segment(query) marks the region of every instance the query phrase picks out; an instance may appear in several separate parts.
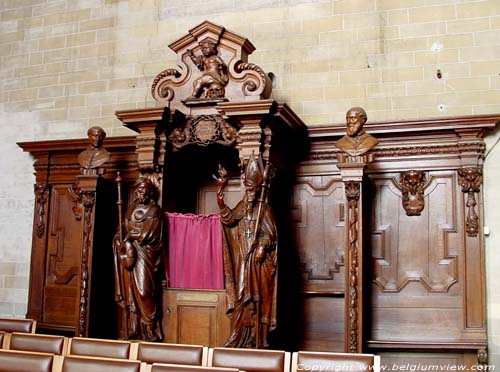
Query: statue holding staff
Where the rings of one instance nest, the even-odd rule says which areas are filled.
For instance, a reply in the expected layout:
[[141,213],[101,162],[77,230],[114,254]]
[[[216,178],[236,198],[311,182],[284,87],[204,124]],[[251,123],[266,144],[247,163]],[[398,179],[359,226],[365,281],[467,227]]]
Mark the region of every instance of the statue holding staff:
[[139,178],[134,186],[134,200],[127,210],[123,224],[114,238],[113,245],[115,257],[115,270],[117,270],[115,287],[116,299],[125,311],[127,339],[132,339],[152,341],[162,341],[162,335],[160,321],[160,307],[159,303],[160,277],[164,248],[164,216],[155,199],[155,187],[149,179]]
[[224,234],[223,245],[225,282],[227,298],[227,313],[231,319],[231,335],[224,345],[228,347],[257,348],[269,348],[268,335],[276,326],[277,276],[277,231],[274,217],[271,209],[267,201],[267,191],[270,165],[268,161],[264,169],[260,156],[256,159],[252,153],[243,175],[243,183],[245,187],[245,197],[232,209],[224,203],[224,189],[227,184],[226,171],[221,165],[219,169],[217,200],[220,211]]

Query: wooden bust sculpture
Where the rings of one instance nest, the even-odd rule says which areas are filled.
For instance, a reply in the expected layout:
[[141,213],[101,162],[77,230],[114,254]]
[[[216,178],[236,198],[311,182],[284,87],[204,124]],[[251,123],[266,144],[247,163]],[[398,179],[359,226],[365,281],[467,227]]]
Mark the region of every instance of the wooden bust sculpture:
[[155,201],[155,187],[149,179],[139,178],[135,185],[134,193],[135,199],[126,212],[123,226],[124,238],[118,232],[113,241],[117,275],[115,288],[117,301],[124,311],[127,323],[126,327],[127,339],[134,339],[152,341],[162,341],[162,336],[160,324],[160,309],[158,301],[159,281],[160,268],[162,263],[162,254],[164,250],[164,220],[162,211]]
[[103,142],[106,136],[106,133],[101,127],[95,126],[88,129],[87,134],[89,139],[90,145],[89,147],[79,154],[78,159],[83,174],[98,174],[97,169],[101,167],[110,157],[110,153],[103,147]]
[[360,107],[353,107],[346,112],[346,135],[336,142],[335,146],[344,152],[352,156],[359,156],[364,154],[374,147],[378,142],[375,138],[365,131],[363,127],[367,120],[367,116],[365,110]]
[[219,169],[217,201],[221,212],[221,220],[224,232],[224,272],[228,307],[227,312],[231,319],[231,333],[225,344],[226,347],[257,348],[268,348],[268,333],[276,327],[277,255],[277,231],[274,217],[266,199],[266,190],[268,167],[264,171],[260,157],[256,158],[252,155],[249,160],[243,175],[243,181],[245,188],[245,194],[242,200],[232,209],[225,205],[223,192],[227,182],[226,173],[223,167]]

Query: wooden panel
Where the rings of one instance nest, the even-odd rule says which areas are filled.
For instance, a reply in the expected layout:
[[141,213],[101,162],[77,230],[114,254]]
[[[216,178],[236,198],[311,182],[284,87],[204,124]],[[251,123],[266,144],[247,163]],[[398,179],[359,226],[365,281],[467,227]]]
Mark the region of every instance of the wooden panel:
[[[462,260],[464,249],[458,222],[461,217],[460,199],[462,194],[457,190],[456,173],[452,171],[428,172],[430,182],[424,193],[425,207],[420,216],[407,216],[401,203],[401,191],[394,185],[395,174],[372,175],[374,194],[372,209],[372,253],[374,290],[372,296],[372,338],[380,340],[408,339],[415,340],[444,339],[461,338],[463,275],[459,270]],[[420,327],[424,323],[432,326]]]
[[301,350],[308,350],[312,351],[316,350],[344,352],[344,315],[345,309],[343,297],[326,297],[312,296],[310,297],[305,297],[303,301],[303,310],[302,315],[303,317]]
[[195,344],[211,347],[222,346],[229,336],[229,319],[225,314],[225,291],[219,291],[187,290],[165,289],[163,296],[163,329],[165,337],[165,342],[172,343]]
[[343,266],[344,254],[344,225],[345,213],[343,183],[331,176],[310,176],[308,177],[299,177],[296,182],[293,195],[292,206],[292,219],[295,235],[295,239],[301,264],[301,268],[303,279],[303,291],[313,293],[324,292],[322,293],[343,292],[345,279]]
[[78,273],[80,262],[80,256],[79,249],[81,245],[81,222],[76,219],[72,211],[73,203],[71,196],[68,191],[69,184],[53,185],[50,206],[50,219],[47,244],[47,249],[44,296],[43,317],[43,323],[53,327],[62,326],[73,326],[76,322],[76,311],[78,284]]

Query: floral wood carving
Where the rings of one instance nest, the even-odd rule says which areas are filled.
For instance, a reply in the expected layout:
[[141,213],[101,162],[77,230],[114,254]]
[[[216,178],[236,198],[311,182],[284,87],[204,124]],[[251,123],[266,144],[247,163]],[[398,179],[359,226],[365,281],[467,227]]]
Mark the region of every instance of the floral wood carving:
[[206,21],[188,31],[186,35],[170,44],[169,48],[177,54],[177,64],[179,69],[166,69],[158,74],[153,81],[151,91],[154,99],[171,107],[186,112],[186,106],[201,105],[213,105],[224,100],[235,101],[255,101],[269,97],[272,89],[271,79],[261,68],[254,64],[248,62],[248,56],[256,49],[249,40],[230,31],[221,26]]
[[359,316],[358,311],[359,290],[358,259],[358,206],[360,195],[360,188],[361,186],[359,182],[345,182],[345,192],[348,204],[348,253],[350,256],[348,287],[349,295],[349,343],[348,348],[349,352],[354,353],[358,352],[358,320]]
[[84,218],[83,241],[81,257],[81,269],[79,305],[78,332],[78,336],[81,337],[87,336],[88,301],[89,299],[89,253],[92,242],[92,216],[95,203],[95,199],[96,195],[95,191],[83,191],[81,192],[83,207],[84,205]]
[[466,221],[466,232],[469,237],[477,237],[479,230],[479,217],[475,209],[477,204],[476,195],[480,190],[482,182],[482,169],[479,167],[458,168],[458,182],[462,189],[462,192],[467,193],[467,200],[466,205],[468,209]]
[[424,208],[425,204],[424,193],[425,189],[430,183],[423,171],[412,170],[406,171],[400,173],[399,181],[394,180],[394,184],[402,191],[402,204],[405,211],[408,216],[419,216]]
[[36,234],[38,238],[42,238],[44,236],[45,228],[45,222],[44,218],[45,214],[45,207],[49,193],[49,185],[45,183],[36,183],[34,186],[35,199],[36,205],[36,214],[37,218],[36,229]]

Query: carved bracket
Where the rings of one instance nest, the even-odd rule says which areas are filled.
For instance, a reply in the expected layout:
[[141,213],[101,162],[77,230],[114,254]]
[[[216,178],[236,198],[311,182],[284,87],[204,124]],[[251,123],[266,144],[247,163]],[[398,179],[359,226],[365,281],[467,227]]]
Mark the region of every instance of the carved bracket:
[[462,189],[462,192],[467,193],[467,200],[466,205],[468,209],[466,221],[466,232],[469,237],[477,237],[479,230],[479,217],[475,208],[477,204],[476,198],[476,194],[479,193],[482,182],[482,169],[479,167],[458,168],[458,182]]
[[35,199],[36,207],[36,216],[37,220],[36,227],[36,234],[38,238],[43,238],[45,231],[45,222],[44,218],[45,214],[45,206],[48,198],[50,187],[47,183],[36,183],[34,186]]
[[402,204],[405,211],[408,216],[420,216],[425,206],[424,191],[430,182],[423,171],[412,170],[406,171],[400,173],[399,181],[393,180],[396,187],[402,191]]

